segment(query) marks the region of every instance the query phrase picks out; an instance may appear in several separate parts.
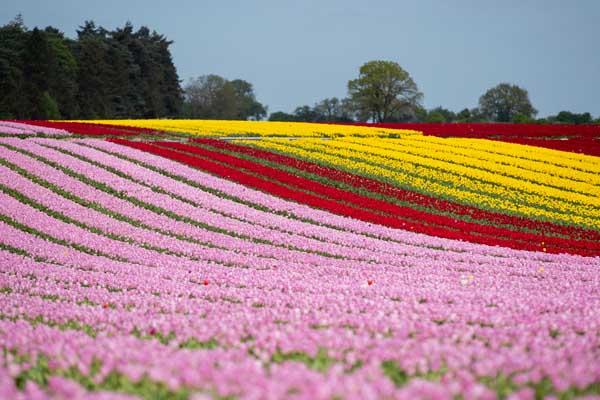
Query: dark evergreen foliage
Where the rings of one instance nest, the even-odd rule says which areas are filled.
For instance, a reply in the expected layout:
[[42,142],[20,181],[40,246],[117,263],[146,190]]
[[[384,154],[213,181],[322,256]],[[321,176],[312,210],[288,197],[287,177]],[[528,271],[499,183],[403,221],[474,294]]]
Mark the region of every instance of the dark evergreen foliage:
[[182,112],[183,94],[169,48],[172,42],[144,26],[135,31],[131,22],[112,31],[96,26],[93,21],[86,21],[79,28],[76,39],[68,39],[58,30],[52,27],[28,30],[19,17],[0,28],[0,118],[31,119],[149,118],[178,117]]

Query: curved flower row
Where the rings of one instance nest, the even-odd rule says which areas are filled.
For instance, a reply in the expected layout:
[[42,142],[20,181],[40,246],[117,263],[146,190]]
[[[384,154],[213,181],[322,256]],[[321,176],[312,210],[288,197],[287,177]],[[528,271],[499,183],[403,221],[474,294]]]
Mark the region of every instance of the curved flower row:
[[535,232],[585,238],[592,240],[600,240],[600,231],[586,230],[534,220],[528,218],[490,212],[479,208],[466,206],[436,197],[424,195],[417,192],[407,190],[373,179],[341,170],[274,152],[262,150],[253,146],[235,144],[229,141],[210,139],[193,139],[194,142],[235,154],[249,156],[256,160],[263,160],[269,162],[273,165],[291,167],[296,171],[309,173],[313,176],[322,177],[328,182],[345,184],[348,188],[362,189],[382,196],[389,201],[397,200],[409,206],[418,207],[425,207],[433,213],[438,210],[449,213],[456,218],[468,216],[481,223],[493,225],[502,225],[513,229],[526,228]]
[[67,130],[61,129],[54,127],[40,126],[34,123],[29,123],[13,121],[8,121],[0,120],[0,134],[13,135],[19,136],[26,135],[32,135],[41,134],[49,136],[69,136],[71,133]]
[[[420,157],[406,156],[396,150],[392,144],[386,149],[376,149],[366,146],[356,145],[342,139],[332,140],[300,139],[294,141],[271,139],[264,139],[259,141],[243,142],[258,148],[275,151],[374,178],[404,188],[499,212],[509,213],[567,224],[574,224],[599,229],[600,204],[597,194],[588,191],[586,195],[562,191],[544,186],[544,175],[540,174],[537,183],[506,177],[501,174],[478,171],[476,161],[469,166],[457,166],[450,160],[442,162],[432,160],[426,155]],[[562,168],[564,174],[568,169]],[[368,143],[369,139],[363,139]]]
[[[464,149],[459,147],[460,142],[449,141],[439,142],[428,137],[422,137],[417,140],[410,138],[402,140],[392,140],[383,138],[377,141],[369,140],[349,140],[351,145],[368,153],[383,154],[396,160],[411,160],[419,163],[426,162],[431,166],[439,165],[450,173],[456,168],[460,173],[464,173],[464,168],[474,170],[482,176],[477,176],[472,172],[467,175],[475,179],[482,179],[482,177],[499,176],[508,180],[518,180],[524,184],[512,187],[531,191],[538,187],[544,188],[546,196],[569,197],[577,197],[585,199],[600,193],[600,178],[596,175],[600,170],[600,164],[583,164],[583,168],[578,165],[583,163],[581,159],[568,162],[563,162],[564,166],[552,163],[552,159],[547,159],[537,156],[538,160],[532,159],[532,154],[515,149],[511,153],[511,157],[496,155],[481,151],[480,146]],[[583,169],[573,173],[573,166]]]
[[174,120],[163,119],[159,120],[102,120],[92,121],[96,124],[140,128],[210,137],[234,137],[238,136],[245,137],[329,137],[352,136],[371,136],[408,135],[419,134],[416,130],[393,129],[365,127],[354,125],[339,125],[312,123],[286,122],[242,121],[216,120]]
[[[367,221],[374,222],[394,227],[404,227],[411,230],[444,237],[455,238],[508,247],[555,252],[574,252],[578,254],[599,254],[598,242],[560,239],[516,232],[491,226],[460,222],[443,216],[437,216],[373,199],[295,176],[279,170],[246,160],[188,145],[166,142],[159,143],[165,150],[155,145],[133,143],[123,141],[122,143],[141,148],[181,161],[260,189],[297,201],[303,202],[338,213]],[[238,169],[261,175],[256,177]],[[459,233],[447,227],[462,229]],[[176,149],[183,152],[175,152],[167,149]],[[317,196],[327,196],[326,200]],[[214,160],[222,163],[215,165]]]
[[394,129],[412,129],[420,131],[427,135],[431,135],[445,138],[452,137],[472,138],[521,144],[536,147],[535,151],[544,148],[590,155],[595,156],[600,156],[600,125],[573,125],[523,124],[475,123],[379,123],[375,124],[367,123],[358,123],[361,126],[387,128]]
[[67,131],[75,134],[97,136],[133,136],[141,134],[157,134],[155,130],[127,126],[104,124],[99,124],[88,122],[56,121],[50,121],[37,120],[33,121],[26,121],[28,125],[33,125],[38,127],[37,129],[43,128],[50,129],[58,129]]

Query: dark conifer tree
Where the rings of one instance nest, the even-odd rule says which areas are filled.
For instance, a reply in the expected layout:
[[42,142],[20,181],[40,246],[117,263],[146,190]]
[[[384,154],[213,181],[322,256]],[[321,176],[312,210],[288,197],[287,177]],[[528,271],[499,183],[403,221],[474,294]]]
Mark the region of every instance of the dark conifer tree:
[[79,27],[76,40],[65,38],[62,32],[52,27],[28,31],[20,17],[0,28],[0,118],[59,118],[80,119],[103,118],[154,118],[179,116],[182,110],[183,94],[169,48],[172,43],[163,36],[143,26],[136,31],[129,21],[122,27],[110,31],[98,26],[92,21],[86,21]]
[[24,118],[23,106],[25,101],[23,87],[23,72],[22,53],[24,49],[28,34],[21,17],[17,16],[15,19],[6,25],[0,27],[0,94],[0,118]]

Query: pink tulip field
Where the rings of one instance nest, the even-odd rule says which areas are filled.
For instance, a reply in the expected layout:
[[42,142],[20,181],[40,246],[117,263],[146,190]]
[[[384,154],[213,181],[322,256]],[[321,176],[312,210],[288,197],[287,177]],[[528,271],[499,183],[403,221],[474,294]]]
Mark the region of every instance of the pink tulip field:
[[371,399],[483,399],[600,398],[600,257],[557,252],[529,251],[444,238],[363,221],[286,199],[136,148],[55,128],[2,120],[0,127],[0,212],[0,399],[9,399]]

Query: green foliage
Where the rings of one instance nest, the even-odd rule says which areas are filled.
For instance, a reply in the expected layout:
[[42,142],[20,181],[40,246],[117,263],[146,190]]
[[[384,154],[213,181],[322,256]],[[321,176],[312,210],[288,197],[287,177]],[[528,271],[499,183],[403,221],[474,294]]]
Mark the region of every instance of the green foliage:
[[348,81],[348,92],[359,120],[371,120],[378,122],[398,121],[414,119],[415,109],[420,103],[422,96],[416,84],[410,76],[399,64],[389,61],[370,61],[360,67],[358,79]]
[[457,117],[455,113],[451,111],[440,106],[438,106],[428,112],[425,118],[425,122],[435,123],[450,122],[454,122]]
[[0,294],[9,294],[13,292],[12,288],[11,288],[7,286],[8,287],[4,287],[0,288]]
[[323,99],[312,107],[306,105],[297,107],[292,115],[281,111],[273,113],[269,116],[269,121],[285,121],[308,122],[350,122],[354,120],[353,116],[354,112],[350,99],[339,99],[335,97]]
[[526,115],[518,114],[519,115],[515,115],[512,119],[511,122],[515,123],[526,124],[530,124],[535,122],[535,119]]
[[51,371],[48,365],[48,359],[43,356],[39,356],[36,361],[34,365],[30,368],[21,372],[16,376],[15,381],[17,387],[22,390],[25,386],[28,381],[32,381],[41,386],[47,385],[48,379],[51,375]]
[[425,122],[432,123],[442,123],[447,122],[446,117],[445,119],[444,115],[439,112],[435,111],[431,112],[429,112],[425,120]]
[[61,32],[51,26],[43,30],[36,28],[29,32],[19,17],[0,28],[0,118],[34,119],[83,118],[154,118],[179,116],[182,108],[182,92],[176,70],[172,61],[169,47],[172,43],[163,36],[144,27],[135,32],[130,22],[110,32],[88,20],[77,32],[77,40],[66,39]]
[[52,79],[49,80],[49,94],[56,104],[57,112],[53,113],[53,119],[63,118],[74,118],[78,115],[77,92],[78,91],[77,80],[78,68],[77,61],[71,51],[70,46],[72,41],[64,38],[63,34],[54,28],[48,27],[45,32],[51,52],[53,53],[52,62],[49,66],[49,72]]
[[382,363],[381,367],[384,373],[395,385],[395,386],[400,387],[404,385],[408,382],[409,378],[407,373],[403,370],[399,368],[395,362],[391,360],[387,360]]
[[351,100],[346,98],[341,100],[335,97],[331,98],[327,98],[315,104],[313,111],[316,115],[316,121],[327,122],[349,122],[353,120],[354,109]]
[[457,122],[468,122],[471,118],[471,112],[467,107],[456,114],[456,118]]
[[164,383],[151,380],[147,375],[143,376],[139,381],[134,381],[124,375],[117,372],[111,372],[101,383],[95,383],[92,377],[101,369],[101,364],[96,360],[92,363],[90,376],[82,374],[77,368],[73,367],[66,370],[58,370],[54,371],[49,368],[48,358],[44,356],[39,356],[36,360],[34,365],[27,369],[20,372],[15,379],[16,386],[23,391],[28,381],[32,381],[42,387],[46,387],[51,376],[60,376],[78,383],[89,391],[110,391],[124,393],[134,395],[144,399],[187,399],[190,395],[190,391],[184,388],[173,391]]
[[517,118],[521,120],[533,118],[537,114],[537,110],[533,107],[529,99],[528,92],[520,87],[506,83],[502,83],[490,89],[483,95],[479,98],[479,108],[481,112],[487,119],[498,122],[513,122]]
[[42,96],[40,107],[40,114],[43,119],[60,119],[61,117],[57,103],[48,92],[44,92]]
[[222,77],[213,74],[201,76],[190,81],[185,88],[184,115],[189,118],[216,119],[245,120],[251,119],[260,120],[266,116],[268,109],[256,100],[252,84],[240,79],[229,81]]
[[294,114],[291,114],[280,111],[276,111],[278,112],[271,113],[268,120],[271,121],[280,121],[287,122],[296,121],[296,118]]
[[503,375],[500,375],[492,377],[483,377],[478,380],[490,389],[495,391],[498,398],[505,398],[513,392],[518,388],[507,376]]
[[107,96],[107,89],[104,85],[108,80],[108,71],[110,67],[105,61],[107,54],[102,38],[90,35],[80,36],[75,48],[79,71],[77,85],[78,85],[77,102],[80,105],[79,116],[84,119],[95,118],[112,115],[109,111]]
[[186,349],[215,349],[220,345],[216,339],[212,338],[206,341],[200,341],[194,338],[191,338],[179,344],[179,348]]
[[325,349],[320,349],[314,357],[313,357],[303,352],[296,351],[285,353],[278,351],[273,354],[271,358],[271,362],[276,363],[282,363],[288,361],[294,361],[303,363],[310,368],[320,372],[326,372],[336,360],[330,357]]
[[580,114],[567,111],[560,111],[556,116],[552,116],[548,117],[548,121],[554,123],[577,124],[589,124],[593,122],[592,115],[588,112],[582,113]]
[[23,92],[20,90],[23,84],[23,79],[22,62],[21,55],[23,51],[27,37],[26,29],[19,17],[4,26],[0,27],[0,94],[0,118],[21,118],[21,109],[24,99]]
[[248,119],[261,120],[266,117],[267,112],[267,108],[257,101],[254,92],[252,84],[246,81],[239,79],[234,80],[229,82],[229,83],[235,95],[237,118],[243,120]]
[[49,81],[50,65],[53,61],[54,57],[45,33],[37,28],[34,28],[32,32],[28,34],[22,54],[22,70],[23,82],[22,86],[23,94],[23,108],[22,112],[31,119],[46,119],[46,113],[53,111],[52,101],[46,95],[49,88]]

